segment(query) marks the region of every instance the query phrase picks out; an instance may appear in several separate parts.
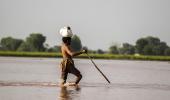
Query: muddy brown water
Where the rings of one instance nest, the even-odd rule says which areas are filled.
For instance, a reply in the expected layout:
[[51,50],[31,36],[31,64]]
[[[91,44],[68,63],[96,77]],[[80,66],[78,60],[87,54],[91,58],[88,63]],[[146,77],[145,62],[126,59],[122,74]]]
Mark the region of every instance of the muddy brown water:
[[[166,62],[154,61],[141,61],[119,60],[93,60],[97,65],[108,78],[112,82],[109,85],[106,80],[102,76],[95,68],[91,62],[87,59],[74,59],[76,67],[81,71],[83,77],[80,83],[79,87],[72,87],[62,88],[58,86],[60,79],[60,75],[59,64],[62,59],[54,58],[40,58],[6,57],[0,57],[0,100],[170,100],[170,63]],[[69,74],[68,81],[72,81],[76,78],[73,75]]]

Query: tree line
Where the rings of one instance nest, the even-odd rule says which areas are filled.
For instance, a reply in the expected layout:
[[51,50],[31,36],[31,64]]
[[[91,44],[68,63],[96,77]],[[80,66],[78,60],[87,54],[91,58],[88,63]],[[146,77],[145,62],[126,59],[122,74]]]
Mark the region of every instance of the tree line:
[[[114,44],[109,47],[108,50],[109,51],[103,51],[102,49],[94,50],[89,50],[89,53],[93,53],[102,54],[106,53],[115,54],[124,54],[124,55],[129,54],[133,54],[152,55],[162,55],[169,56],[170,54],[170,47],[166,44],[167,43],[160,40],[160,39],[156,37],[148,36],[149,37],[140,38],[136,41],[135,45],[134,45],[127,43],[123,43],[122,46],[114,45]],[[52,46],[54,47],[49,47],[49,45],[47,44],[45,44],[46,38],[46,36],[44,36],[40,33],[31,33],[25,40],[13,38],[11,37],[5,37],[1,39],[0,44],[0,50],[3,51],[19,51],[38,52],[60,52],[60,46],[58,45]],[[77,35],[73,35],[72,40],[71,47],[72,47],[74,51],[78,51],[84,48],[89,49],[85,46],[82,46],[81,40],[80,39]]]
[[119,47],[115,45],[110,46],[109,51],[110,53],[117,54],[135,54],[150,55],[162,55],[169,56],[170,54],[170,47],[166,44],[167,43],[160,40],[160,39],[156,37],[149,36],[147,37],[141,38],[137,40],[135,45],[132,45],[128,43],[124,43],[123,42],[122,47]]
[[[60,52],[60,46],[56,45],[52,47],[48,47],[50,46],[47,44],[45,44],[46,39],[45,35],[44,37],[41,33],[31,33],[25,40],[13,38],[14,37],[5,37],[1,39],[0,44],[0,50],[3,51],[19,51],[36,52]],[[81,41],[80,40],[78,36],[76,35],[74,35],[72,39],[73,40],[71,45],[74,49],[74,51],[77,51],[81,49],[82,47]]]

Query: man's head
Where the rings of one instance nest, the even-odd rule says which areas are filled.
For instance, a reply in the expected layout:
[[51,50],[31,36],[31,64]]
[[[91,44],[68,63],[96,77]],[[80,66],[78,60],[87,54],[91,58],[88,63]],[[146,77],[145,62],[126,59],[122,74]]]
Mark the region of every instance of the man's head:
[[69,45],[71,44],[71,37],[63,37],[62,40],[64,44]]

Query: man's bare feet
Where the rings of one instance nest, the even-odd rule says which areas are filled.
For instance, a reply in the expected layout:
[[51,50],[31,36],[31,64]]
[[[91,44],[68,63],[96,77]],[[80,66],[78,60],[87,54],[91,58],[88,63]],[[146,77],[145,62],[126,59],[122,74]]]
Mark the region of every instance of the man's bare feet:
[[64,87],[64,84],[62,83],[58,85],[61,87]]
[[74,83],[69,83],[69,86],[77,86],[77,84],[73,82]]
[[69,83],[65,83],[64,86],[69,86]]
[[73,82],[67,82],[69,83],[61,84],[61,86],[77,86],[79,85]]

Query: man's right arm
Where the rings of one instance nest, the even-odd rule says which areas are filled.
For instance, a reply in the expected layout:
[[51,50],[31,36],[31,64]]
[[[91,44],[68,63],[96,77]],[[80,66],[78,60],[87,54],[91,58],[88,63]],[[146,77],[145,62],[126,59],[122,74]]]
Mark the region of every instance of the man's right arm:
[[69,55],[73,57],[73,56],[77,56],[83,53],[86,53],[86,50],[83,50],[79,52],[72,52],[70,47],[66,47],[66,51]]

